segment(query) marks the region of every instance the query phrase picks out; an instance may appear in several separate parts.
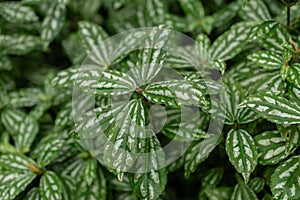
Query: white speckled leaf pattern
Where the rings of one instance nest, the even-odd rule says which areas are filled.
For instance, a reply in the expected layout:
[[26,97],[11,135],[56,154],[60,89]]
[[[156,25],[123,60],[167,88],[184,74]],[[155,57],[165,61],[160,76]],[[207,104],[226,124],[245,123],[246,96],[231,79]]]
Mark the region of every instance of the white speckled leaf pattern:
[[299,199],[300,197],[300,193],[298,192],[300,189],[300,173],[299,156],[293,156],[283,163],[276,168],[272,176],[271,177],[271,189],[274,199],[275,200],[282,200]]
[[230,161],[237,171],[242,174],[246,183],[250,180],[249,179],[251,172],[253,172],[257,164],[258,156],[257,150],[253,139],[249,133],[242,129],[236,130],[233,129],[229,131],[229,132],[226,139],[226,151]]
[[253,95],[252,95],[242,102],[239,107],[247,106],[253,110],[259,115],[263,118],[264,118],[272,122],[280,124],[296,124],[300,123],[300,105],[299,105],[292,101],[290,101],[283,97],[279,96],[274,93],[268,92],[262,92],[264,93],[260,93]]
[[47,171],[42,177],[40,181],[40,192],[43,200],[62,200],[62,186],[61,182],[59,178],[55,173],[51,171]]

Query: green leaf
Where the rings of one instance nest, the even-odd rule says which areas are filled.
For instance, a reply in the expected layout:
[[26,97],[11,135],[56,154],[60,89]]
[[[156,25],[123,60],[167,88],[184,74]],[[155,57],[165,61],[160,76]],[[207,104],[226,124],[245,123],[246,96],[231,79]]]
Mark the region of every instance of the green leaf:
[[47,11],[45,18],[43,20],[41,27],[40,33],[41,39],[45,42],[45,46],[49,46],[48,45],[58,34],[62,28],[64,24],[65,20],[66,5],[63,3],[58,3],[54,2]]
[[104,66],[105,67],[110,65],[110,59],[112,48],[109,42],[104,40],[108,38],[108,36],[104,29],[98,25],[88,22],[82,21],[78,23],[79,29],[79,33],[81,34],[81,38],[82,38],[86,53],[89,54],[89,58],[90,58],[97,63]]
[[299,156],[293,156],[283,163],[277,167],[271,177],[271,186],[270,186],[274,199],[274,200],[289,199],[300,199],[300,194],[296,191],[299,191],[300,185],[299,177],[300,177]]
[[62,186],[61,182],[59,178],[55,173],[51,171],[47,171],[42,177],[40,181],[40,192],[43,200],[62,200]]
[[38,17],[31,8],[23,5],[19,2],[1,2],[0,5],[0,15],[6,20],[11,23],[27,23],[34,22],[38,21]]
[[[15,176],[14,179],[13,179],[8,182],[2,182],[0,186],[0,199],[11,200],[15,199],[16,196],[26,189],[26,188],[32,181],[36,176],[36,174],[32,173],[25,173],[23,174],[18,174],[18,176]],[[8,174],[6,178],[13,175],[9,174]]]
[[[267,38],[271,38],[271,37],[274,33],[279,25],[279,23],[273,20],[269,20],[267,21],[263,21],[254,25],[251,29],[250,36],[249,35],[249,40],[252,41],[266,40]],[[271,50],[269,49],[269,51],[273,51]]]
[[294,63],[294,64],[290,66],[289,72],[287,78],[288,81],[293,84],[297,86],[300,86],[300,64],[298,63]]
[[207,62],[210,58],[209,52],[211,44],[211,42],[209,38],[206,34],[200,34],[196,37],[195,50],[197,55],[200,59],[200,62],[203,63],[207,63]]
[[30,35],[18,34],[13,34],[11,35],[0,35],[0,48],[4,51],[2,52],[6,54],[19,55],[23,55],[28,53],[37,48],[41,43],[39,38],[35,36]]
[[294,151],[288,151],[288,150],[284,141],[280,134],[276,131],[267,131],[255,136],[254,138],[258,152],[259,160],[258,160],[260,165],[271,165],[276,164],[281,161],[285,158],[291,153]]
[[233,191],[233,188],[229,187],[219,187],[217,188],[206,188],[204,191],[205,194],[208,199],[209,200],[229,200],[231,195]]
[[11,71],[13,67],[13,66],[8,56],[7,56],[0,54],[0,71]]
[[39,103],[40,101],[39,95],[41,94],[41,90],[37,88],[25,88],[9,93],[8,96],[9,104],[13,107],[30,107]]
[[57,113],[55,121],[55,125],[56,129],[62,129],[68,126],[73,124],[73,120],[72,116],[73,106],[72,102],[69,102],[63,106],[61,110]]
[[249,59],[256,64],[266,69],[278,69],[282,67],[284,63],[282,56],[274,52],[273,52],[265,50],[263,51],[259,51],[252,54],[247,57]]
[[240,6],[235,2],[233,2],[227,5],[221,7],[223,8],[217,10],[213,15],[213,16],[215,19],[214,27],[223,28],[224,24],[229,24],[231,21],[237,14],[240,8]]
[[241,182],[239,182],[235,187],[230,199],[233,200],[243,200],[245,199],[258,200],[257,196],[256,195],[252,189],[247,185]]
[[70,200],[74,199],[74,194],[76,190],[75,184],[75,180],[73,178],[66,176],[62,176],[64,177],[60,177],[60,178],[62,185],[62,196],[64,200]]
[[289,152],[296,146],[300,146],[300,126],[299,124],[291,125],[282,125],[278,124],[277,127],[277,128],[281,134],[281,135],[283,139],[286,143],[286,151]]
[[211,56],[213,59],[217,59],[221,61],[225,61],[230,59],[237,55],[237,54],[241,52],[247,43],[250,32],[249,24],[245,23],[241,23],[233,26],[227,31],[217,38],[210,48],[210,52]]
[[0,167],[8,171],[13,172],[20,172],[22,173],[29,172],[31,168],[29,166],[36,165],[35,161],[21,154],[15,153],[2,153],[0,156]]
[[165,169],[162,169],[158,170],[152,170],[146,173],[135,173],[132,178],[132,183],[135,194],[143,199],[152,200],[156,200],[164,190],[167,180],[166,170]]
[[220,137],[217,135],[210,135],[210,137],[206,139],[200,141],[191,145],[191,146],[187,151],[186,155],[185,156],[185,163],[184,167],[185,173],[185,177],[188,178],[192,172],[193,173],[196,170],[198,165],[204,161],[220,142]]
[[258,155],[254,140],[253,139],[249,133],[242,129],[236,130],[231,129],[229,132],[226,139],[226,151],[230,161],[237,171],[242,174],[244,179],[246,183],[249,181],[250,174],[251,174],[257,165]]
[[188,17],[196,19],[199,19],[205,15],[204,7],[203,6],[201,2],[202,1],[196,0],[179,0],[179,2],[183,10]]
[[41,197],[39,188],[38,188],[34,187],[36,188],[31,189],[27,194],[25,198],[25,200],[42,200],[42,197]]
[[125,73],[114,70],[108,70],[101,72],[102,70],[98,67],[99,68],[90,67],[92,68],[87,68],[79,71],[77,78],[75,81],[75,85],[82,89],[86,92],[94,94],[106,96],[113,95],[117,95],[126,94],[132,92],[134,92],[136,88],[136,83],[134,79],[132,77]]
[[78,33],[72,33],[74,34],[70,34],[66,39],[62,41],[62,45],[65,53],[66,53],[68,57],[72,62],[75,65],[79,66],[83,62],[87,55],[84,49],[84,45],[81,43],[83,43],[81,39],[82,39]]
[[202,187],[207,188],[215,188],[220,182],[223,176],[224,169],[222,168],[215,168],[208,170],[205,174],[201,181],[202,183]]
[[177,140],[180,141],[191,141],[198,140],[202,138],[206,138],[209,137],[208,133],[207,133],[199,127],[201,125],[196,121],[187,122],[183,122],[180,120],[172,120],[163,127],[162,133],[171,139]]
[[183,80],[173,80],[171,81],[166,81],[156,82],[151,84],[147,86],[143,92],[143,95],[151,102],[158,104],[164,104],[169,107],[178,108],[182,105],[200,106],[202,105],[206,106],[207,104],[205,97],[204,91],[195,82]]
[[132,72],[138,81],[139,85],[144,85],[151,82],[151,80],[157,76],[161,70],[163,66],[164,62],[164,58],[166,57],[167,53],[166,49],[165,49],[171,34],[171,29],[167,29],[162,26],[159,26],[152,29],[151,30],[148,36],[144,38],[145,49],[139,51],[138,57],[136,63],[134,68],[133,66]]
[[257,177],[250,179],[249,183],[248,184],[248,185],[255,193],[259,193],[259,192],[263,191],[265,184],[265,180],[263,178],[259,177]]
[[53,162],[56,156],[63,146],[65,141],[60,137],[57,135],[49,135],[49,137],[43,138],[39,145],[35,151],[38,155],[37,160],[37,164],[38,162],[39,166],[44,167]]
[[280,124],[296,124],[300,123],[300,106],[297,104],[282,97],[270,92],[271,93],[259,93],[255,95],[252,95],[242,102],[239,107],[243,106],[247,106],[252,109],[262,117],[272,122]]
[[268,8],[263,1],[259,0],[251,0],[245,4],[241,9],[239,12],[239,16],[244,20],[255,21],[261,21],[271,19],[270,12],[269,14]]
[[8,131],[9,131],[13,138],[15,142],[15,146],[20,150],[23,152],[28,152],[30,149],[30,147],[36,136],[39,130],[39,126],[37,120],[31,116],[24,113],[18,110],[4,110],[6,111],[2,112],[1,119],[2,122]]
[[88,185],[90,186],[95,179],[97,174],[97,161],[94,159],[88,159],[85,163],[85,165],[83,167],[83,180],[87,182],[87,186]]

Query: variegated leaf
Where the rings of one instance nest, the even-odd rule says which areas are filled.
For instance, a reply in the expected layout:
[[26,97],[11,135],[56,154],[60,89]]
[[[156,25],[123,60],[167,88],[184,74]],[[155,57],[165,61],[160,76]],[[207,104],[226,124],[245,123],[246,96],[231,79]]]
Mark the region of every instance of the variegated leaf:
[[263,93],[259,93],[255,95],[252,95],[242,102],[239,107],[246,106],[247,106],[252,109],[262,117],[272,122],[280,124],[296,124],[300,123],[300,106],[294,102],[290,101],[283,97],[279,96],[274,93],[265,92]]
[[186,0],[179,0],[179,2],[186,15],[190,17],[190,18],[199,19],[205,15],[204,7],[203,6],[201,2],[202,1]]
[[41,43],[40,38],[31,35],[27,35],[21,34],[23,35],[16,34],[12,34],[14,35],[0,35],[0,48],[3,49],[3,53],[7,54],[18,55],[23,55],[28,53],[37,48]]
[[40,33],[41,39],[45,42],[45,46],[47,46],[58,34],[62,28],[64,24],[65,20],[66,5],[63,3],[61,3],[53,2],[49,9],[48,9],[45,17],[43,20],[41,27]]
[[79,29],[79,31],[83,40],[86,53],[89,54],[89,58],[93,60],[94,62],[99,64],[101,66],[105,67],[109,66],[111,61],[110,59],[112,48],[112,47],[108,40],[104,41],[108,38],[108,36],[104,29],[98,25],[89,22],[83,21],[82,21],[78,23]]
[[201,64],[202,63],[206,63],[208,62],[210,57],[209,52],[211,44],[211,42],[209,38],[206,34],[199,34],[196,39],[195,48],[195,52],[196,50],[197,55],[200,59]]
[[162,169],[158,170],[152,170],[148,172],[144,173],[135,173],[132,178],[132,184],[134,188],[133,188],[136,195],[143,199],[152,200],[156,200],[164,190],[167,182],[167,176],[166,171],[165,169]]
[[[0,188],[0,199],[7,200],[11,200],[15,199],[16,196],[26,189],[26,188],[32,181],[36,176],[36,174],[32,173],[23,173],[25,174],[20,174],[16,177],[8,182],[3,183],[3,182],[1,183]],[[9,176],[11,175],[6,175]]]
[[297,86],[300,86],[300,64],[298,63],[294,63],[294,64],[290,66],[290,68],[287,78],[288,81],[293,84]]
[[217,135],[210,135],[210,137],[193,144],[187,151],[186,155],[185,156],[185,163],[184,167],[185,173],[185,177],[189,177],[191,173],[192,173],[197,169],[198,165],[204,161],[220,142],[220,137]]
[[25,200],[42,200],[42,198],[40,194],[39,188],[38,188],[34,187],[36,188],[31,189],[27,194],[25,198]]
[[171,29],[167,29],[161,26],[152,29],[148,36],[144,38],[145,49],[140,50],[135,67],[131,69],[139,84],[140,85],[144,85],[151,82],[151,80],[157,76],[163,66],[165,58],[167,54],[167,49],[165,49],[167,45],[168,41],[171,36]]
[[248,184],[248,185],[255,193],[259,193],[259,192],[263,191],[265,184],[265,180],[263,178],[259,177],[257,177],[250,179],[249,183]]
[[249,133],[242,129],[236,130],[231,129],[229,132],[226,139],[226,151],[230,161],[237,171],[242,174],[244,179],[246,183],[249,181],[250,174],[251,174],[257,165],[258,155],[254,140],[253,139]]
[[291,125],[283,125],[277,124],[277,128],[281,134],[281,135],[283,139],[286,143],[286,150],[287,152],[291,152],[291,150],[295,147],[300,146],[300,126],[299,124]]
[[270,186],[274,199],[274,200],[293,199],[299,199],[300,197],[300,192],[296,192],[300,190],[300,171],[299,160],[299,156],[293,156],[283,163],[277,167],[271,177],[271,186]]
[[59,178],[54,172],[50,171],[46,171],[44,175],[42,177],[40,181],[40,192],[43,200],[62,200],[62,186],[61,182]]
[[224,169],[222,168],[214,168],[207,171],[202,179],[202,187],[207,188],[214,188],[218,185],[221,180],[223,176]]
[[257,65],[267,69],[278,69],[282,67],[284,63],[282,56],[276,53],[269,51],[265,50],[263,51],[259,51],[252,54],[247,57],[249,59]]
[[204,91],[196,84],[191,81],[181,80],[174,80],[172,81],[168,81],[156,82],[148,85],[142,93],[149,101],[158,104],[164,104],[169,107],[178,108],[182,105],[201,106],[208,106],[205,98]]
[[271,37],[274,33],[276,29],[279,25],[279,23],[273,20],[266,20],[268,21],[263,21],[254,25],[251,29],[250,35],[249,38],[250,41],[257,41],[266,39]]
[[245,199],[258,200],[258,198],[252,189],[247,185],[241,182],[239,183],[238,183],[235,187],[230,199],[233,200],[243,200]]
[[6,111],[2,112],[1,118],[2,122],[8,131],[9,131],[13,138],[15,142],[16,147],[23,152],[28,152],[30,149],[30,147],[36,136],[39,130],[38,122],[35,118],[31,116],[26,114],[19,110],[4,110]]
[[288,151],[288,149],[287,149],[284,141],[280,134],[276,131],[267,131],[255,136],[254,138],[258,152],[259,159],[258,160],[260,165],[271,165],[276,164],[281,161],[285,158],[291,153],[294,151]]
[[15,153],[2,153],[0,156],[0,167],[8,171],[15,172],[25,173],[26,172],[33,171],[33,170],[36,165],[35,161],[21,154]]
[[38,21],[38,17],[30,7],[23,5],[19,2],[1,2],[0,5],[0,15],[6,20],[11,23],[27,23],[34,22]]
[[201,129],[199,123],[195,121],[187,122],[183,122],[179,120],[174,120],[166,124],[162,130],[162,133],[171,139],[177,140],[180,141],[187,141],[200,140],[201,138],[205,138],[209,137],[208,133]]
[[8,56],[7,56],[0,54],[0,71],[11,71],[13,67],[13,65],[11,61]]
[[51,135],[50,135],[42,139],[38,146],[32,153],[32,155],[36,155],[33,157],[37,157],[37,163],[40,165],[38,166],[44,167],[53,162],[53,161],[58,153],[61,149],[64,144],[64,139],[57,135],[53,135],[55,134]]
[[92,159],[88,159],[85,163],[83,167],[83,180],[87,182],[87,186],[88,185],[90,186],[95,179],[97,174],[97,162],[96,160],[91,158]]
[[[231,195],[233,191],[233,188],[231,187],[226,187],[222,186],[224,187],[210,188],[205,188],[204,192],[208,200],[229,200]],[[200,196],[200,194],[198,195]],[[198,198],[200,199],[200,197]]]
[[231,29],[227,31],[217,38],[215,42],[211,45],[210,52],[211,56],[213,59],[217,59],[221,61],[225,61],[230,59],[232,58],[240,52],[242,51],[248,40],[248,39],[250,32],[249,24],[245,23],[241,23],[235,25],[231,27]]
[[57,113],[55,121],[55,125],[56,129],[61,129],[66,127],[70,125],[72,125],[73,121],[72,114],[73,109],[72,104],[74,102],[68,102],[67,104],[63,106],[61,110]]
[[9,93],[8,96],[9,104],[13,107],[30,107],[39,103],[40,101],[40,97],[38,96],[42,93],[40,89],[36,88],[25,88]]
[[271,18],[271,16],[268,10],[268,8],[263,1],[259,0],[251,0],[244,5],[239,12],[239,16],[244,20],[255,21],[260,21],[267,20]]
[[64,176],[60,177],[60,178],[62,186],[62,196],[64,200],[73,200],[75,195],[74,194],[76,189],[75,184],[75,180],[72,178],[67,176]]

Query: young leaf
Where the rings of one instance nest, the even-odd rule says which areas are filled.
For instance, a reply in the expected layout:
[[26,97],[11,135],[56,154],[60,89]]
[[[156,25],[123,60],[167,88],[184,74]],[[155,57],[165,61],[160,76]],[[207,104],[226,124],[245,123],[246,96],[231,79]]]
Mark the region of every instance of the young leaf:
[[250,180],[249,179],[251,173],[255,168],[257,164],[258,155],[254,140],[253,139],[250,134],[246,132],[247,131],[241,129],[237,130],[232,130],[229,131],[229,132],[226,139],[226,151],[230,161],[238,172],[242,174],[244,179],[246,183]]
[[264,165],[271,165],[276,164],[281,161],[288,156],[291,152],[287,152],[286,146],[284,141],[280,134],[276,131],[267,131],[255,136],[254,139],[255,140],[258,152],[259,160],[259,164]]
[[45,46],[47,46],[58,34],[62,28],[64,24],[65,20],[66,5],[63,3],[58,3],[54,2],[50,7],[47,12],[45,17],[43,20],[41,27],[40,33],[41,39],[45,42]]
[[252,109],[262,117],[272,122],[280,124],[296,124],[300,123],[300,106],[294,102],[290,101],[283,97],[279,96],[274,93],[270,93],[266,92],[268,93],[259,93],[255,95],[252,95],[242,102],[239,107],[243,106],[247,106]]
[[291,199],[300,199],[300,194],[296,191],[299,191],[300,187],[300,183],[299,179],[300,175],[299,158],[299,156],[293,156],[286,161],[282,164],[277,167],[271,177],[271,189],[274,199],[274,200]]
[[196,170],[198,165],[204,161],[220,142],[220,137],[216,135],[210,135],[210,137],[193,144],[187,151],[185,158],[185,163],[184,167],[185,173],[185,177],[188,178],[192,172],[193,173]]
[[1,183],[0,188],[0,199],[11,200],[15,199],[15,197],[23,191],[25,190],[25,189],[32,181],[36,176],[36,174],[32,173],[23,173],[25,174],[20,174],[12,180],[8,181],[10,182]]
[[211,56],[213,59],[217,59],[223,61],[229,60],[242,51],[248,40],[248,39],[250,32],[249,24],[245,23],[240,23],[242,24],[237,24],[231,27],[231,29],[227,31],[217,38],[215,42],[211,45],[210,52]]
[[2,122],[8,131],[9,131],[13,138],[15,142],[16,147],[23,152],[28,152],[32,143],[36,136],[39,130],[38,123],[36,119],[29,115],[26,116],[26,114],[18,110],[6,110],[2,113],[1,118]]
[[279,54],[269,51],[265,50],[263,51],[259,51],[252,54],[247,57],[249,59],[256,64],[266,69],[277,69],[281,68],[284,63],[282,56],[279,55]]
[[6,20],[11,23],[27,23],[34,22],[38,21],[38,17],[31,8],[21,4],[21,2],[1,2],[0,5],[0,15]]
[[247,185],[241,182],[239,182],[235,187],[230,199],[233,200],[243,200],[245,199],[258,200],[258,198],[252,189]]
[[61,182],[59,178],[55,173],[51,171],[47,171],[42,177],[40,181],[40,192],[43,200],[62,200],[62,187]]
[[267,20],[271,18],[268,8],[263,1],[259,0],[251,0],[244,5],[239,12],[239,15],[242,19],[252,21],[260,21]]

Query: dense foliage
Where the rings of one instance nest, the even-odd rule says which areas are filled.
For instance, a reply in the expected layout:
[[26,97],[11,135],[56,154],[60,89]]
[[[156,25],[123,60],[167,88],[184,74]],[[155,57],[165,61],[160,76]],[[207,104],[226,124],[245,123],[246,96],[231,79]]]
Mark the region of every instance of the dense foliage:
[[[89,200],[112,199],[116,200],[153,199],[247,200],[264,199],[287,200],[300,199],[300,75],[300,3],[296,0],[163,0],[23,0],[19,1],[0,1],[0,200],[20,199],[33,200]],[[190,44],[176,46],[177,55],[172,55],[167,48],[173,37],[173,29],[197,41]],[[178,159],[168,163],[168,156],[163,147],[172,141],[177,142],[170,152],[175,154],[184,144],[188,147]],[[123,31],[143,27],[155,27],[146,32],[138,31],[120,38],[118,42],[112,42],[108,38]],[[169,70],[175,71],[182,79],[171,78]],[[151,44],[143,49],[134,49],[139,45]]]

